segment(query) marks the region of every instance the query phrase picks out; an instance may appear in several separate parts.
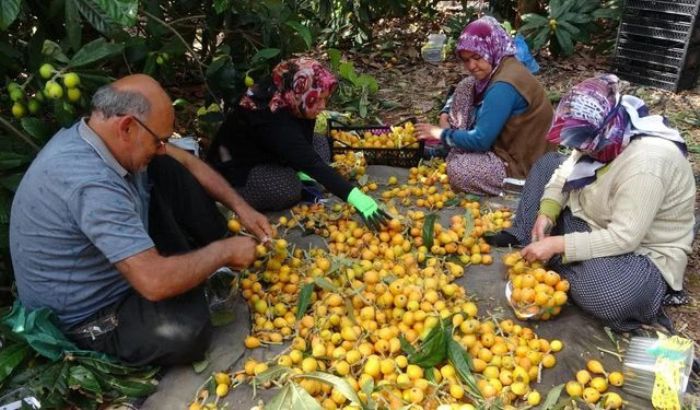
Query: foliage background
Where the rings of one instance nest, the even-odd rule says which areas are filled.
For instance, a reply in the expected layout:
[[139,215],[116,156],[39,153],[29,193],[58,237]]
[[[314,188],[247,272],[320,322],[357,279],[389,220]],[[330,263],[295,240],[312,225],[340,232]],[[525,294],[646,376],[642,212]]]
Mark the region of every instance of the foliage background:
[[[223,116],[218,107],[229,105],[244,89],[244,77],[261,78],[279,61],[295,53],[326,50],[330,63],[341,79],[341,86],[330,105],[337,110],[353,112],[364,118],[387,106],[377,99],[377,81],[371,76],[357,72],[353,63],[342,59],[343,53],[372,50],[375,23],[393,18],[427,22],[438,20],[437,1],[430,0],[53,0],[1,0],[0,5],[0,125],[0,306],[10,301],[12,278],[7,234],[12,196],[25,170],[40,148],[60,127],[69,125],[87,112],[90,97],[97,87],[123,75],[141,72],[153,75],[174,95],[180,128],[201,134],[212,133]],[[547,14],[549,0],[493,0],[490,12],[509,20],[515,28],[520,24],[520,15],[527,13]],[[68,71],[80,74],[80,96],[71,100],[64,91],[61,98],[49,99],[44,91],[47,81],[55,81],[61,87],[63,77]],[[462,0],[463,12],[439,28],[455,37],[476,12]],[[48,79],[42,78],[37,71],[45,63],[51,63],[57,71]],[[21,114],[12,110],[18,104],[23,108]],[[560,3],[575,2],[579,0],[552,0]],[[13,87],[22,90],[11,95]],[[391,44],[384,53],[391,53]]]

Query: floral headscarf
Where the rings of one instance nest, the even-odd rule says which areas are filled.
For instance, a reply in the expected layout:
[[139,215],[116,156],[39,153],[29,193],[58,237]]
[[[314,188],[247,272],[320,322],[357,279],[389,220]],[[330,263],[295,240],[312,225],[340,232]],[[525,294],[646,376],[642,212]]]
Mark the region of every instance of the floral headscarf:
[[677,130],[667,127],[665,117],[649,114],[648,109],[642,100],[630,95],[619,96],[619,78],[611,74],[605,74],[598,77],[585,80],[575,86],[561,100],[555,113],[553,123],[547,138],[551,142],[575,149],[584,154],[575,165],[564,186],[564,190],[580,188],[594,181],[596,170],[617,157],[628,145],[632,139],[638,136],[648,136],[662,138],[675,142],[684,153],[688,152],[685,142]]
[[475,91],[476,100],[480,101],[490,81],[493,74],[498,68],[502,60],[508,56],[514,56],[516,52],[516,48],[512,38],[493,17],[485,16],[468,24],[465,28],[457,41],[456,51],[458,58],[461,51],[469,51],[477,54],[483,58],[491,64],[492,68],[491,74],[486,78],[476,82]]
[[[337,86],[338,82],[333,73],[316,60],[309,58],[297,58],[284,61],[277,65],[273,70],[271,75],[274,90],[268,104],[270,111],[274,112],[281,108],[287,108],[298,118],[309,118],[308,113],[320,102],[330,97]],[[240,105],[245,108],[252,109],[262,109],[254,97],[257,90],[257,84],[247,90],[246,94],[241,100]]]

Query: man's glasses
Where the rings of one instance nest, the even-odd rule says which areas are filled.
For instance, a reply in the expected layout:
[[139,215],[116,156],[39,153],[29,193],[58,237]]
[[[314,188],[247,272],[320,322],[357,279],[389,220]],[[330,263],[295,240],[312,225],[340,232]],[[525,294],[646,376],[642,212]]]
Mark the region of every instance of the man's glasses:
[[[147,125],[135,116],[130,115],[138,124],[144,128],[147,132],[153,136],[155,143],[157,147],[165,146],[169,141],[172,135],[164,138],[159,137],[156,133],[151,130]],[[130,114],[122,114],[118,116],[125,116]]]

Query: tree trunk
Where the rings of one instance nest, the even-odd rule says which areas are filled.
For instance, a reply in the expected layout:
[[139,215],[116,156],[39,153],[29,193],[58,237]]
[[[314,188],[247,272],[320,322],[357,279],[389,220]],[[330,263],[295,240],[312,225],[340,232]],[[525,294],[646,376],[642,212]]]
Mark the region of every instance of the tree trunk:
[[535,13],[540,11],[540,5],[538,0],[517,0],[517,13],[516,18],[514,23],[516,28],[520,27],[521,23],[521,16],[525,14],[531,13]]

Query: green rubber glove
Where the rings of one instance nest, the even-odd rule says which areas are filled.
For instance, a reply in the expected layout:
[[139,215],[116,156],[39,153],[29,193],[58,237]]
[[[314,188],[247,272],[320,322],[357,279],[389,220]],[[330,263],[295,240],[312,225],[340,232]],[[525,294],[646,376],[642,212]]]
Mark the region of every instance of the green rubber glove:
[[357,188],[353,188],[353,189],[348,196],[347,200],[360,214],[365,223],[373,230],[378,230],[380,226],[387,222],[391,218],[387,213],[380,209],[378,205],[374,199],[367,195]]
[[298,178],[302,183],[305,182],[309,182],[316,183],[316,180],[311,177],[307,174],[301,171],[300,171],[296,174]]

